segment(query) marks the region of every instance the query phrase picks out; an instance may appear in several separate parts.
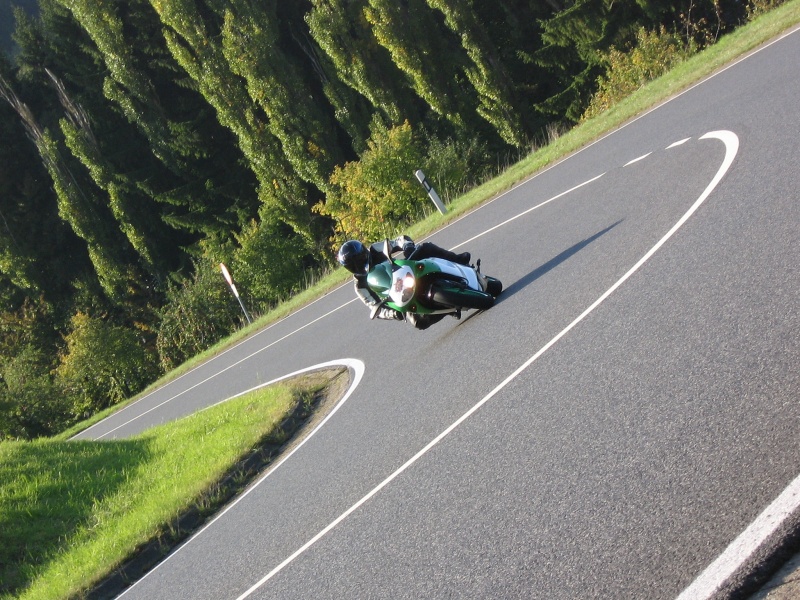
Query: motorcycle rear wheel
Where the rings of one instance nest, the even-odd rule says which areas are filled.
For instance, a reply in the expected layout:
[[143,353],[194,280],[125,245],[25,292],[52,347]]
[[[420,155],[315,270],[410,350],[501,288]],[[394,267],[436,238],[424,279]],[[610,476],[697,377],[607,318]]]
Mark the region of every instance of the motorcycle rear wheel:
[[487,293],[474,290],[467,288],[462,288],[447,286],[431,285],[430,296],[435,303],[449,307],[467,309],[485,310],[491,308],[494,303],[494,297]]

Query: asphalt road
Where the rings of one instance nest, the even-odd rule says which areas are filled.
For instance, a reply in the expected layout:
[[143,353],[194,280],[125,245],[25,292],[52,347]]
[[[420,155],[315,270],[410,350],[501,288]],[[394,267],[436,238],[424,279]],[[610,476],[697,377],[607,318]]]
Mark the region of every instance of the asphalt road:
[[[359,383],[328,421],[288,459],[123,595],[129,599],[514,597],[519,598],[652,598],[705,597],[727,578],[725,562],[718,582],[699,577],[800,475],[800,291],[797,266],[800,262],[800,31],[786,37],[638,119],[437,233],[431,241],[481,257],[484,272],[502,280],[507,288],[493,309],[459,320],[447,319],[423,333],[397,322],[372,322],[348,285],[278,323],[83,434],[104,439],[128,435],[307,366],[348,358]],[[789,503],[774,540],[799,520],[797,506]],[[752,568],[744,550],[730,560],[736,576]],[[755,527],[742,543],[762,535]]]

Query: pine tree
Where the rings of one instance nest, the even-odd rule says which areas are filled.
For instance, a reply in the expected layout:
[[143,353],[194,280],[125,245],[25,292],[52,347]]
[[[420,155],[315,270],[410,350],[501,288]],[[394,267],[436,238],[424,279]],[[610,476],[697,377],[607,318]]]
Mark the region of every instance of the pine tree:
[[429,6],[442,12],[448,27],[461,38],[461,43],[473,65],[465,67],[466,76],[477,92],[479,100],[478,113],[494,127],[506,143],[522,148],[526,143],[529,132],[523,122],[523,117],[514,97],[513,86],[497,51],[469,3],[464,0],[427,0]]
[[124,299],[130,291],[130,287],[137,278],[130,266],[126,256],[127,243],[113,224],[113,219],[108,213],[90,183],[76,176],[76,171],[66,158],[58,141],[47,131],[42,129],[29,109],[3,81],[0,87],[0,95],[11,104],[25,125],[29,136],[34,142],[43,163],[52,180],[57,194],[59,215],[68,223],[76,234],[85,241],[89,255],[100,283],[110,298],[117,301]]
[[250,98],[244,81],[233,72],[224,55],[223,48],[219,42],[224,16],[197,4],[191,0],[150,0],[164,26],[163,32],[169,49],[176,60],[196,84],[198,90],[215,110],[218,121],[235,134],[239,148],[258,182],[258,194],[261,204],[271,206],[293,230],[311,246],[313,241],[310,231],[310,210],[306,199],[308,190],[286,160],[278,142],[270,132],[267,120],[260,109]]
[[459,79],[464,72],[467,61],[457,41],[424,0],[409,0],[401,2],[394,0],[369,0],[369,6],[365,8],[365,15],[379,44],[388,50],[396,66],[405,73],[416,93],[436,112],[452,124],[457,131],[463,132],[475,126],[475,114],[477,103],[475,89]]
[[306,16],[311,35],[332,62],[338,78],[360,94],[392,124],[399,124],[410,118],[417,119],[418,115],[404,75],[392,61],[391,55],[383,46],[379,45],[365,16],[367,0],[311,0],[312,9]]
[[81,260],[79,242],[58,216],[55,198],[47,181],[48,177],[13,105],[18,99],[10,84],[15,81],[9,62],[0,54],[0,138],[3,142],[0,146],[0,272],[17,291],[25,295],[44,298],[51,303],[58,301],[68,290],[70,280],[79,269],[89,265],[88,260]]
[[547,71],[551,77],[551,85],[546,99],[538,103],[536,108],[541,114],[557,118],[565,118],[577,122],[585,109],[602,68],[600,56],[613,45],[621,47],[634,38],[638,27],[654,23],[643,11],[642,6],[647,5],[654,14],[659,13],[654,3],[641,3],[636,0],[579,0],[567,8],[558,12],[542,23],[544,46],[532,55],[531,60]]
[[252,3],[247,0],[225,1],[224,24],[222,29],[223,51],[232,71],[244,79],[251,98],[264,111],[270,132],[279,140],[283,154],[294,170],[302,179],[322,190],[328,189],[327,179],[335,164],[341,162],[342,156],[335,135],[337,127],[321,89],[314,90],[309,79],[303,72],[303,65],[285,49],[281,39],[281,31],[291,31],[293,24],[279,22],[275,0]]
[[[197,240],[200,232],[211,235],[238,227],[256,211],[255,196],[245,187],[253,181],[238,164],[236,148],[226,131],[218,124],[204,99],[182,81],[186,76],[167,50],[158,16],[146,0],[129,0],[125,2],[99,2],[84,0],[59,0],[81,24],[96,45],[99,57],[108,68],[103,83],[103,94],[140,134],[127,133],[129,156],[114,152],[122,161],[100,164],[102,139],[95,149],[79,142],[79,136],[71,135],[84,160],[94,164],[93,173],[104,173],[105,186],[120,217],[138,206],[139,212],[147,214],[142,233],[147,233],[135,244],[148,264],[166,264],[175,267],[181,260],[180,247]],[[121,218],[122,227],[127,229],[131,240],[136,235],[125,218]],[[179,236],[162,226],[162,222],[183,231]],[[154,255],[153,244],[161,247],[159,261]],[[162,202],[162,207],[150,206],[153,199]],[[106,115],[101,121],[113,121],[114,115]],[[135,165],[135,172],[124,169],[126,165]],[[122,124],[117,124],[117,132],[125,129]],[[161,219],[151,218],[161,212]]]
[[37,20],[20,18],[17,40],[21,47],[19,75],[31,86],[36,86],[37,94],[30,95],[39,105],[32,107],[22,100],[10,86],[6,86],[5,93],[39,154],[42,163],[53,183],[59,216],[84,243],[98,281],[108,298],[115,302],[128,302],[139,295],[146,286],[147,279],[138,268],[135,252],[122,232],[103,198],[104,194],[93,183],[80,163],[74,159],[59,136],[60,130],[58,119],[64,114],[55,94],[47,91],[45,67],[69,58],[73,77],[91,79],[91,74],[97,68],[88,64],[92,57],[87,52],[85,35],[66,11],[54,3],[43,0],[40,4],[41,18]]

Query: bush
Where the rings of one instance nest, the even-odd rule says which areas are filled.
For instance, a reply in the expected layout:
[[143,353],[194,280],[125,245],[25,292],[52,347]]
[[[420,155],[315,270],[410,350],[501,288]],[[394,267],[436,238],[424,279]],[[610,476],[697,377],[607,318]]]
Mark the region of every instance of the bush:
[[265,312],[276,303],[297,291],[304,271],[304,259],[312,254],[305,241],[287,226],[276,220],[262,216],[262,220],[258,222],[254,221],[247,225],[236,238],[241,247],[235,252],[230,266],[237,282],[237,288],[244,299],[248,310],[252,310]]
[[17,439],[31,439],[42,436],[49,436],[59,432],[71,421],[71,401],[60,387],[54,383],[48,372],[49,367],[42,352],[31,346],[26,346],[17,355],[6,360],[0,366],[0,440]]
[[598,89],[580,120],[586,120],[601,113],[631,94],[647,83],[664,74],[674,66],[683,61],[692,53],[691,48],[684,45],[679,37],[669,33],[662,27],[659,32],[648,32],[643,28],[638,31],[636,37],[636,46],[627,52],[623,52],[613,47],[601,58],[606,67],[606,73],[598,79]]
[[336,167],[329,180],[334,190],[329,194],[325,203],[316,205],[314,210],[333,219],[336,224],[335,245],[346,239],[355,238],[370,242],[392,236],[397,229],[421,214],[426,195],[413,173],[423,165],[423,154],[408,122],[389,129],[374,120],[368,147],[359,161],[346,163],[344,167]]
[[167,302],[160,313],[161,319],[156,344],[162,369],[166,371],[173,369],[188,359],[203,351],[232,332],[241,324],[243,316],[237,303],[227,286],[220,272],[218,264],[208,260],[201,260],[196,264],[193,278],[178,284],[171,284],[167,293]]
[[423,170],[443,201],[448,202],[463,193],[482,179],[485,172],[488,159],[485,145],[475,138],[466,141],[452,140],[442,141],[434,138],[428,142],[427,153]]
[[747,19],[751,21],[760,16],[770,11],[784,3],[787,0],[751,0],[747,3],[746,10]]
[[133,331],[78,312],[72,319],[72,329],[65,339],[67,348],[56,371],[57,382],[64,387],[72,398],[74,415],[78,418],[83,418],[133,395],[155,379],[158,373],[155,357],[145,349],[139,336]]

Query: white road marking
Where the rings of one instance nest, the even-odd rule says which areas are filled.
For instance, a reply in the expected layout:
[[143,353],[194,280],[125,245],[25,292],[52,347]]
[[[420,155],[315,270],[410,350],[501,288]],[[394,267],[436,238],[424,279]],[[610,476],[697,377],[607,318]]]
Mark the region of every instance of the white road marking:
[[700,196],[679,220],[647,253],[603,294],[566,327],[512,373],[489,393],[394,472],[267,574],[236,599],[244,600],[287,566],[410,467],[476,412],[530,366],[591,313],[650,259],[678,230],[691,217],[717,186],[729,169],[738,151],[739,143],[738,137],[730,131],[718,131],[705,134],[700,139],[718,139],[724,143],[726,151],[724,160],[714,177]]
[[778,528],[790,515],[800,508],[800,476],[798,476],[728,547],[715,561],[708,566],[694,582],[681,593],[677,600],[704,600],[712,597],[722,586],[756,551]]
[[253,391],[260,388],[310,371],[322,369],[329,367],[344,366],[352,370],[354,374],[353,379],[346,393],[333,409],[325,417],[304,439],[273,466],[269,468],[267,472],[229,505],[187,540],[178,548],[131,586],[118,596],[120,598],[133,589],[164,564],[210,527],[247,496],[262,483],[322,428],[327,422],[345,403],[359,384],[363,376],[365,369],[364,363],[357,359],[346,358],[327,362],[309,367],[281,377],[256,387],[248,391]]
[[206,383],[210,380],[248,360],[253,357],[324,318],[346,306],[357,299],[354,299],[346,303],[311,321],[280,338],[254,352],[238,361],[211,375],[205,379],[169,398],[106,432],[93,439],[98,440],[103,438],[149,413],[178,398],[184,394]]
[[689,141],[692,138],[690,137],[675,142],[666,148],[668,150],[684,144]]
[[548,199],[496,225],[471,238],[467,239],[450,249],[455,250],[493,231],[504,226],[509,223],[543,206],[572,192],[601,178],[606,173],[603,173],[595,177],[575,186]]
[[652,152],[643,155],[630,161],[624,165],[623,164],[623,168],[629,166],[642,160],[646,158],[652,154]]

